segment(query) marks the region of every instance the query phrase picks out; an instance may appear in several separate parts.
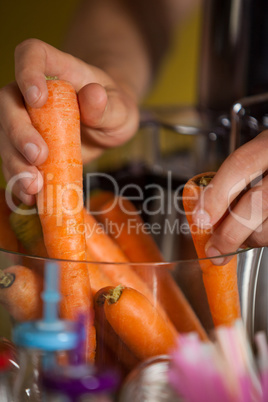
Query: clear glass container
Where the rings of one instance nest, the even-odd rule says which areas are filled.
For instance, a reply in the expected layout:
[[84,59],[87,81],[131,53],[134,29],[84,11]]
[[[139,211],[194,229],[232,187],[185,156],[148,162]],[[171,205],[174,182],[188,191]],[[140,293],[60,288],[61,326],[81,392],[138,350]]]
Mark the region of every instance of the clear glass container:
[[42,397],[40,387],[40,370],[42,358],[42,354],[39,350],[33,349],[19,348],[19,364],[20,368],[17,376],[14,382],[13,394],[15,402],[42,402]]
[[1,402],[12,402],[14,401],[12,393],[12,384],[11,382],[13,366],[14,350],[11,344],[7,340],[2,338],[0,341],[0,398]]
[[[134,271],[143,270],[143,275],[153,286],[151,300],[155,306],[159,305],[161,294],[161,273],[170,276],[208,337],[212,337],[214,326],[203,281],[201,266],[203,262],[197,258],[180,199],[181,192],[186,181],[197,173],[216,170],[229,153],[230,147],[230,119],[226,116],[210,116],[192,108],[174,109],[148,111],[143,113],[140,131],[129,143],[116,149],[106,151],[102,157],[85,167],[84,174],[85,202],[95,190],[112,191],[116,194],[129,198],[141,212],[141,217],[163,256],[165,262],[145,263],[126,263]],[[236,284],[239,294],[241,313],[251,341],[253,342],[256,331],[262,329],[268,334],[268,311],[267,288],[264,284],[267,280],[267,248],[240,250],[235,254],[237,258],[237,271]],[[123,380],[140,363],[139,359],[125,358],[125,349],[117,341],[108,348],[106,343],[104,326],[100,325],[97,335],[97,346],[95,364],[98,371],[110,369],[118,372]],[[23,265],[39,272],[43,271],[47,259],[0,249],[0,265],[2,269],[18,265]],[[12,312],[8,312],[2,297],[0,305],[0,335],[12,340],[12,330],[16,308]],[[83,262],[115,271],[123,266],[107,260],[104,255],[102,262]],[[249,126],[250,136],[256,135],[255,127]]]
[[[252,340],[256,331],[262,329],[268,334],[267,321],[268,307],[268,303],[258,303],[258,299],[265,300],[265,290],[258,284],[258,275],[264,264],[266,268],[267,254],[266,249],[246,249],[237,252],[237,282],[240,298],[242,316],[248,331],[249,335]],[[202,279],[202,273],[200,267],[200,260],[195,258],[191,259],[179,260],[165,263],[127,264],[131,267],[135,268],[139,265],[146,273],[146,277],[154,279],[153,301],[157,304],[160,290],[160,283],[157,282],[157,273],[159,269],[168,272],[172,277],[177,285],[183,293],[205,330],[210,335],[213,330],[213,324],[207,298],[206,293]],[[22,265],[40,269],[45,264],[46,259],[37,257],[27,256],[23,254],[10,252],[0,249],[1,270],[13,266],[16,273],[16,266]],[[120,353],[120,349],[117,344],[112,354],[105,354],[104,346],[100,344],[97,350],[100,368],[120,368],[124,373],[128,373],[133,367],[127,367],[122,364]],[[12,316],[8,312],[4,305],[1,306],[0,335],[8,339],[12,339],[12,328],[15,322]],[[189,248],[186,251],[187,255],[192,249],[191,239],[188,236],[178,244],[179,248],[181,243],[184,249]],[[98,263],[100,267],[102,264],[109,265],[110,269],[116,270],[119,264],[111,263]],[[97,264],[90,262],[85,262],[85,264]],[[258,294],[260,290],[264,293]]]

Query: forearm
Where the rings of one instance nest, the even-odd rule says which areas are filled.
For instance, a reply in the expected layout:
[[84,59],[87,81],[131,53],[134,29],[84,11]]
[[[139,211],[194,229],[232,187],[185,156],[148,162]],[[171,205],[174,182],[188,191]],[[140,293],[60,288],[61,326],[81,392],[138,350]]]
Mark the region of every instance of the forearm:
[[64,44],[64,50],[103,70],[138,101],[142,98],[150,86],[160,62],[168,48],[176,19],[170,3],[174,3],[167,0],[160,1],[140,0],[100,0],[96,1],[84,0],[78,10]]

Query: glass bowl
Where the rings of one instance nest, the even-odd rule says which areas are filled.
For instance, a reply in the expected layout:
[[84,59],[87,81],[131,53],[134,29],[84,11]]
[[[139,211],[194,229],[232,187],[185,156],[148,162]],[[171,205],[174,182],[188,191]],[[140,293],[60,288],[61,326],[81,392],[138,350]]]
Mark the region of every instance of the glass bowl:
[[[191,259],[186,259],[163,263],[128,263],[128,268],[133,270],[142,269],[144,278],[148,278],[148,283],[153,283],[152,296],[152,302],[155,306],[160,302],[162,288],[160,272],[168,273],[183,294],[208,336],[213,336],[213,330],[214,326],[203,281],[201,267],[205,260]],[[262,329],[268,334],[267,317],[268,310],[267,292],[259,294],[261,290],[258,280],[259,274],[267,260],[266,249],[248,249],[239,251],[235,254],[237,258],[237,287],[239,295],[242,317],[252,343],[256,331]],[[118,343],[113,349],[106,353],[105,326],[99,325],[97,336],[97,366],[104,368],[124,368],[124,374],[128,373],[140,361],[136,359],[123,363],[121,353],[125,353]],[[48,262],[54,261],[61,265],[63,261],[31,256],[0,249],[1,270],[12,270],[16,275],[16,269],[22,265],[35,271],[42,272]],[[10,314],[5,305],[7,300],[2,295],[1,304],[0,336],[12,340],[12,330],[18,321],[13,317],[20,316],[21,305],[15,306]],[[106,270],[117,270],[120,264],[105,262],[91,262],[82,263],[97,265],[100,269],[105,266]],[[186,247],[183,242],[177,247]],[[0,289],[3,295],[6,289]],[[187,332],[187,328],[182,331]]]
[[[193,113],[193,109],[180,109],[178,114],[176,110],[145,112],[139,132],[129,143],[117,149],[107,151],[104,156],[85,167],[84,175],[85,203],[87,205],[90,195],[96,190],[110,191],[130,199],[141,212],[141,216],[163,256],[164,262],[115,263],[111,261],[94,262],[90,261],[81,263],[107,271],[115,271],[124,268],[136,273],[141,272],[144,281],[150,284],[150,301],[156,309],[163,301],[163,278],[168,280],[179,292],[202,331],[203,337],[212,338],[214,325],[207,295],[203,280],[202,267],[209,260],[197,258],[181,203],[174,203],[188,179],[198,173],[217,169],[229,152],[229,136],[230,126],[224,115],[212,121],[199,113]],[[240,250],[232,255],[237,261],[237,271],[234,285],[237,289],[242,317],[251,342],[254,343],[254,336],[257,331],[264,330],[268,336],[267,260],[268,256],[267,248]],[[98,370],[109,369],[118,371],[123,378],[140,363],[141,358],[129,353],[120,339],[113,338],[112,344],[107,340],[105,322],[96,325],[97,341],[95,365]],[[47,264],[53,261],[60,265],[65,262],[0,249],[0,270],[13,269],[14,274],[22,265],[42,275]],[[19,313],[24,310],[22,304],[15,304],[12,311],[6,308],[7,300],[0,284],[0,302],[0,336],[11,341],[13,329],[18,323]],[[190,332],[193,326],[182,325],[179,332]],[[181,311],[174,305],[175,316],[180,318]],[[165,294],[167,302],[172,299],[167,287]],[[141,330],[144,318],[141,312],[139,317]],[[148,346],[153,341],[148,336]],[[116,285],[127,285],[119,281]],[[179,119],[186,117],[186,123]],[[41,318],[43,310],[38,311]]]

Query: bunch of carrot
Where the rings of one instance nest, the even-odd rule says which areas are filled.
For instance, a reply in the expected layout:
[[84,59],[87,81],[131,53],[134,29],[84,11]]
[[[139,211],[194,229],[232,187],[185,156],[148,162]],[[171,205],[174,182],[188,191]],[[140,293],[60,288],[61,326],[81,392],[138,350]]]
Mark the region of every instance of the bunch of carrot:
[[[178,333],[163,307],[158,303],[154,303],[154,297],[149,287],[129,265],[128,260],[115,242],[105,233],[92,231],[92,236],[89,240],[80,229],[86,222],[93,227],[96,222],[83,206],[82,171],[82,162],[80,136],[80,119],[77,98],[74,88],[67,82],[53,79],[47,81],[48,99],[45,105],[39,109],[26,106],[33,125],[42,136],[48,145],[49,155],[45,163],[39,167],[44,181],[43,190],[36,196],[36,206],[38,215],[20,216],[20,212],[26,210],[27,206],[19,205],[10,217],[11,229],[16,232],[19,242],[27,252],[58,259],[60,266],[60,288],[62,296],[60,304],[61,318],[75,320],[82,315],[85,319],[86,338],[85,353],[87,359],[95,361],[96,344],[104,326],[110,326],[109,338],[117,339],[117,346],[110,344],[109,348],[119,347],[132,357],[133,363],[154,353],[167,352],[165,348],[173,346]],[[22,266],[14,266],[3,272],[0,293],[0,299],[6,306],[15,319],[22,320],[38,318],[42,309],[40,295],[43,284],[42,271]],[[125,332],[130,333],[134,311],[139,311],[137,318],[140,328],[145,328],[146,317],[148,313],[151,320],[152,327],[147,326],[147,333],[138,330],[124,341],[115,328],[116,318],[112,323],[108,319],[108,311],[120,311],[122,303],[126,307],[125,320]],[[113,290],[120,284],[124,285],[117,301],[106,307],[106,299],[100,313],[95,314],[99,292],[110,286]],[[167,339],[158,352],[157,345],[151,351],[143,344],[142,339],[149,339],[152,331],[154,333],[153,320],[160,329],[164,327]],[[99,265],[97,261],[103,261],[105,255],[110,262],[115,264]],[[125,299],[123,295],[135,292],[134,300]],[[19,309],[18,302],[22,306],[27,304],[28,309]],[[69,230],[70,221],[74,230]],[[98,321],[102,315],[101,327]],[[121,321],[121,313],[116,320]],[[34,303],[29,303],[29,296]],[[135,346],[133,351],[133,341]]]
[[197,204],[206,188],[215,174],[214,172],[208,172],[199,174],[192,178],[185,184],[183,192],[183,202],[184,208],[191,232],[196,251],[199,258],[204,284],[213,321],[215,326],[232,324],[237,319],[241,317],[239,294],[237,280],[237,257],[235,254],[228,263],[222,266],[213,264],[213,259],[206,259],[205,248],[206,244],[212,232],[216,227],[218,223],[210,230],[199,227],[193,220],[193,214]]
[[[16,233],[22,227],[20,240],[28,252],[58,259],[61,268],[60,281],[62,297],[60,305],[60,314],[62,318],[74,320],[81,316],[85,317],[86,335],[85,357],[92,361],[102,359],[101,354],[104,349],[113,357],[120,349],[121,362],[128,370],[139,361],[158,354],[166,354],[176,343],[179,333],[195,331],[201,340],[208,341],[208,336],[184,295],[174,280],[150,234],[142,231],[127,232],[126,222],[129,218],[139,226],[143,223],[133,204],[126,199],[104,192],[95,193],[90,200],[90,206],[98,211],[98,222],[83,204],[82,183],[82,162],[80,138],[80,118],[76,92],[68,82],[55,79],[47,81],[48,91],[48,100],[42,108],[33,108],[26,106],[33,125],[43,137],[49,148],[48,160],[39,168],[43,176],[44,185],[36,200],[38,215],[33,216],[30,224],[17,219],[18,210],[14,212],[11,219],[13,229]],[[38,270],[22,267],[14,267],[9,269],[11,276],[9,285],[0,290],[0,302],[2,290],[10,294],[7,304],[13,305],[13,309],[9,309],[16,319],[31,319],[39,316],[41,310],[39,297],[42,286],[42,273]],[[28,304],[29,294],[36,302],[23,317],[23,312],[16,317],[16,307],[17,303],[12,295],[17,289]],[[113,239],[113,234],[104,232],[102,223],[106,220],[114,222],[122,228],[119,236]],[[24,294],[20,285],[25,280],[31,289]],[[157,281],[157,297],[154,293]],[[35,279],[30,279],[29,272]]]

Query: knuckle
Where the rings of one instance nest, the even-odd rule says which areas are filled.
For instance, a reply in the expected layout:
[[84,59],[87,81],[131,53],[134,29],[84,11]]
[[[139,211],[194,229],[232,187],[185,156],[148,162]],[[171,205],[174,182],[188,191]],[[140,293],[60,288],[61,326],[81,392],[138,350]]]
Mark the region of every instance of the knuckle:
[[8,151],[10,152],[1,152],[1,157],[3,165],[5,168],[9,173],[10,177],[18,177],[18,180],[24,176],[27,175],[32,174],[36,174],[36,167],[28,164],[26,160],[24,160],[23,156],[19,154],[18,154],[15,149],[14,152]]
[[250,166],[251,165],[247,162],[250,160],[252,160],[252,154],[249,154],[247,149],[242,150],[241,148],[237,150],[230,156],[230,161],[234,170],[234,171],[241,170],[245,171],[246,172],[249,170]]
[[11,120],[13,121],[9,121],[9,123],[6,128],[6,134],[10,139],[13,143],[19,143],[22,137],[21,126],[19,122],[15,121]]
[[13,84],[12,82],[11,84],[9,84],[5,86],[0,88],[0,104],[3,105],[5,104],[6,100],[6,98],[11,90],[12,90]]
[[251,191],[252,208],[253,208],[256,210],[260,210],[264,212],[267,217],[268,213],[268,187],[266,186],[261,187],[255,186]]
[[225,245],[225,249],[226,248],[234,249],[237,245],[237,238],[236,233],[232,230],[228,228],[223,228],[220,232],[219,234],[221,239],[221,242]]
[[42,42],[40,40],[33,38],[29,38],[19,43],[15,48],[15,57],[20,56],[22,52],[23,53],[29,49],[32,49],[39,46]]
[[260,227],[256,233],[256,231],[252,233],[252,234],[248,240],[248,242],[249,246],[254,247],[263,247],[268,245],[267,231]]
[[16,174],[17,173],[16,171],[17,159],[14,154],[15,153],[8,152],[8,153],[3,149],[1,149],[1,157],[3,165],[4,166],[10,171],[12,170],[12,174]]
[[263,210],[266,214],[267,217],[268,213],[268,187],[265,187],[262,192],[262,206]]

